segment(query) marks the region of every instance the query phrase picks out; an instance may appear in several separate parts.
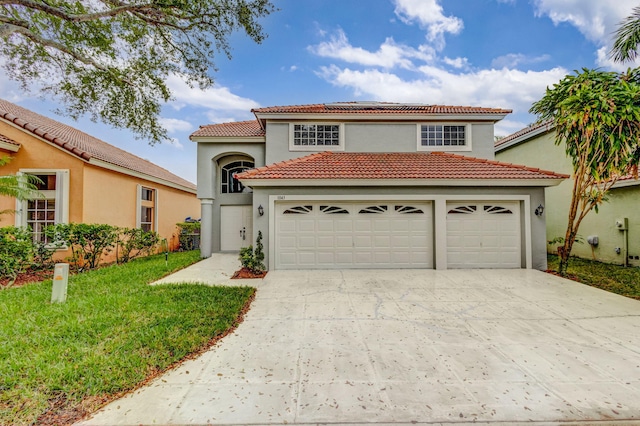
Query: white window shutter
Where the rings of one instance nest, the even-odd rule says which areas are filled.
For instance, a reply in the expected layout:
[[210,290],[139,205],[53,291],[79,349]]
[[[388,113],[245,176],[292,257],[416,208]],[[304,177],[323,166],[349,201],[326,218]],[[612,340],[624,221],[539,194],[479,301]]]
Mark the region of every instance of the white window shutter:
[[69,203],[70,199],[69,192],[69,170],[61,170],[56,172],[55,212],[55,223],[62,223],[64,224],[69,223]]
[[141,209],[142,185],[138,184],[137,183],[136,194],[136,223],[135,227],[140,229],[141,225]]
[[154,209],[153,213],[154,215],[153,230],[157,233],[159,228],[158,219],[158,207],[159,203],[158,200],[159,196],[159,192],[157,188],[154,191]]

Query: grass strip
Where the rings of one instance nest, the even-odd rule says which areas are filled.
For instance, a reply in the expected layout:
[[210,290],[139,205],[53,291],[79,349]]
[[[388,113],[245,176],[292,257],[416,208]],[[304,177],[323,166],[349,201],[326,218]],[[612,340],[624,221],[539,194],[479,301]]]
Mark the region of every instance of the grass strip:
[[69,277],[68,300],[63,304],[50,304],[52,280],[0,292],[0,417],[0,424],[22,424],[45,423],[44,417],[54,412],[75,411],[91,412],[111,395],[133,389],[145,380],[205,346],[213,339],[236,325],[242,311],[255,290],[248,287],[211,287],[203,285],[147,285],[168,273],[182,268],[198,260],[200,254],[196,252],[170,253],[168,268],[163,255],[139,259],[124,265],[115,265]]
[[[626,267],[575,257],[571,257],[568,264],[567,274],[570,279],[595,287],[631,298],[640,300],[640,268],[634,267]],[[548,255],[548,266],[549,270],[556,271],[558,268],[558,256],[554,255]]]

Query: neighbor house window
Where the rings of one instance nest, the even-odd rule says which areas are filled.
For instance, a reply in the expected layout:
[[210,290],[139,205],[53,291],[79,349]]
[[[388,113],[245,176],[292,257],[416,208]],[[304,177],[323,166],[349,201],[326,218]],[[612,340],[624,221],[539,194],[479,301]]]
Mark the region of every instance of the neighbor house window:
[[158,197],[156,189],[138,185],[137,210],[137,222],[136,227],[148,232],[151,231],[157,231],[157,201]]
[[221,169],[221,193],[225,194],[232,193],[252,192],[250,188],[245,187],[239,180],[234,177],[234,175],[254,168],[254,162],[247,160],[238,160],[240,161],[235,161],[225,164]]
[[39,192],[31,198],[16,202],[16,226],[27,226],[32,230],[34,241],[46,244],[50,243],[44,232],[45,227],[61,223],[68,223],[68,215],[69,171],[63,170],[23,169],[18,173],[37,177],[39,181],[35,184]]
[[297,150],[319,151],[330,150],[340,150],[344,149],[343,138],[343,129],[341,124],[290,124],[290,150]]
[[470,137],[469,130],[467,125],[449,124],[421,124],[419,127],[418,150],[432,150],[455,151],[463,151],[470,150]]

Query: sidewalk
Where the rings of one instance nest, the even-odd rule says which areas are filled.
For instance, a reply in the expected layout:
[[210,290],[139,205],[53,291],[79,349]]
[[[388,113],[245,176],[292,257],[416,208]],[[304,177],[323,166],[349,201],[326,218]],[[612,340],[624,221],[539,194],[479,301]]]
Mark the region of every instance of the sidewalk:
[[158,284],[181,283],[202,283],[210,285],[245,286],[260,287],[263,281],[262,279],[231,279],[235,271],[239,270],[241,266],[238,257],[238,253],[215,253],[210,257],[202,260],[186,268],[169,275],[151,284],[154,285]]

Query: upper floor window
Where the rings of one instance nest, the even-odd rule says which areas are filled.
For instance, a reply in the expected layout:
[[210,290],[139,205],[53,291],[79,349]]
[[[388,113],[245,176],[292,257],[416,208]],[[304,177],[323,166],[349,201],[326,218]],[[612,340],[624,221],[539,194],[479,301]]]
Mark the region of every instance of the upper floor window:
[[431,150],[454,151],[467,151],[471,150],[470,135],[469,129],[467,125],[451,124],[421,124],[419,127],[418,150]]
[[234,175],[254,168],[255,166],[253,161],[245,160],[238,161],[235,161],[228,163],[221,168],[221,193],[225,194],[230,193],[236,193],[251,192],[251,188],[246,188],[241,182],[234,177]]
[[343,135],[343,129],[341,124],[290,124],[290,149],[296,151],[313,151],[340,150],[344,150]]

